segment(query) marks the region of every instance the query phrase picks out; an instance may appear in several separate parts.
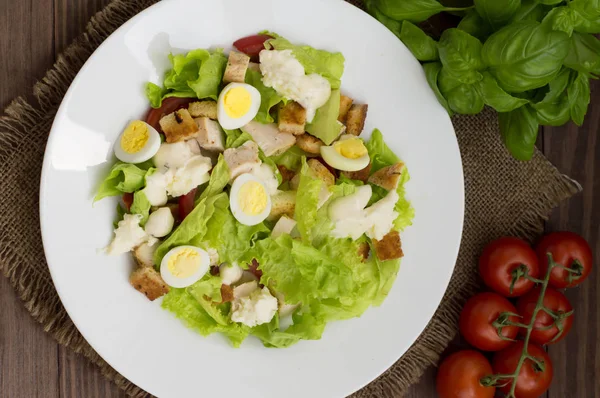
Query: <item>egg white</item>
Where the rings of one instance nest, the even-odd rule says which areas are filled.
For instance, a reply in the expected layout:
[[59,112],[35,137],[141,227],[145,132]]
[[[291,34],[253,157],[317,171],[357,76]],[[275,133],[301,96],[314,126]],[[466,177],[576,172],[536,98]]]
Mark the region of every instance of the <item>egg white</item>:
[[[261,99],[260,92],[254,87],[248,84],[242,83],[230,83],[220,93],[217,104],[217,115],[218,121],[223,129],[232,130],[240,128],[249,123],[257,114],[261,104]],[[233,118],[227,115],[224,104],[224,98],[228,91],[236,87],[243,87],[250,93],[251,99],[251,103],[249,111],[239,118]]]
[[[183,288],[192,285],[203,277],[208,271],[210,267],[210,257],[206,251],[197,247],[191,246],[180,246],[172,249],[166,254],[161,262],[160,272],[163,280],[170,286],[176,288]],[[168,266],[168,261],[172,256],[185,249],[191,249],[200,255],[201,263],[197,271],[187,278],[180,278],[173,275]]]
[[133,163],[135,164],[144,162],[152,158],[158,151],[161,145],[161,141],[159,133],[150,125],[144,122],[148,130],[149,136],[148,140],[142,149],[135,153],[126,153],[121,146],[121,140],[125,130],[120,134],[114,146],[114,151],[117,158],[126,163]]
[[[257,177],[249,173],[241,175],[234,180],[230,193],[230,207],[234,216],[241,224],[249,226],[257,225],[266,219],[270,213],[272,203],[265,183]],[[265,191],[267,202],[264,210],[260,213],[256,215],[250,215],[243,212],[239,205],[240,191],[243,185],[252,181],[259,183]]]
[[323,160],[329,165],[334,168],[338,170],[345,171],[358,171],[363,169],[369,165],[370,159],[368,153],[360,157],[355,159],[351,159],[344,156],[337,152],[333,146],[322,146],[320,149]]

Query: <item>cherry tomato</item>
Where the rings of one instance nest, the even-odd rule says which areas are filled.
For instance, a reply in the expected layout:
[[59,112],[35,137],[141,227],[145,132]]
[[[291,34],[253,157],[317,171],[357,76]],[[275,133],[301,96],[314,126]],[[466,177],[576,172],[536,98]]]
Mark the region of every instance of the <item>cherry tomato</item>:
[[194,208],[195,200],[195,196],[197,191],[196,187],[186,194],[178,198],[178,202],[179,220],[182,221],[191,213]]
[[180,109],[185,108],[192,102],[197,101],[196,99],[190,98],[185,98],[171,97],[163,100],[160,108],[151,108],[146,116],[145,121],[151,126],[155,128],[158,132],[162,132],[159,122],[162,117],[175,111]]
[[477,348],[484,351],[499,351],[509,346],[517,335],[518,331],[518,326],[506,326],[502,327],[501,332],[504,337],[511,340],[501,339],[498,334],[498,329],[492,324],[497,320],[500,322],[505,322],[509,320],[513,322],[519,322],[519,318],[515,316],[510,316],[504,313],[508,313],[517,314],[517,308],[505,298],[496,293],[489,292],[485,292],[476,295],[467,301],[461,313],[459,324],[460,331],[468,343]]
[[517,297],[524,294],[533,288],[534,282],[524,278],[522,274],[526,273],[536,279],[539,275],[539,271],[538,260],[536,254],[526,241],[512,237],[503,237],[488,244],[484,249],[479,261],[479,272],[484,282],[488,287],[506,297]]
[[258,54],[264,49],[265,49],[264,45],[265,41],[274,38],[270,36],[263,34],[258,34],[245,37],[238,40],[233,43],[234,47],[240,51],[251,57],[252,61],[258,61]]
[[122,199],[124,204],[127,211],[130,211],[131,205],[132,207],[134,196],[133,198],[133,193],[125,193],[122,195]]
[[[564,231],[551,233],[542,238],[536,247],[538,257],[541,270],[540,275],[545,275],[548,265],[548,253],[551,254],[554,262],[560,265],[552,269],[550,277],[550,286],[559,289],[576,286],[583,282],[589,275],[592,270],[593,265],[592,252],[588,243],[580,236],[574,233]],[[563,268],[559,266],[569,268],[571,272]]]
[[482,353],[472,350],[464,350],[451,355],[444,360],[439,367],[436,382],[437,388],[437,392],[440,398],[493,398],[495,393],[496,387],[487,387],[481,384],[480,380],[485,377],[492,374],[492,368],[489,362]]
[[[557,317],[555,326],[550,327],[555,321],[552,316],[543,310],[540,310],[537,314],[533,330],[531,334],[530,340],[535,343],[542,345],[555,343],[563,339],[570,330],[573,323],[573,308],[564,294],[552,288],[547,288],[544,296],[543,305]],[[520,298],[517,303],[517,311],[522,317],[522,323],[529,324],[538,300],[541,289],[537,287]],[[519,333],[524,335],[527,329],[520,329]]]
[[[547,391],[552,380],[553,374],[553,366],[550,358],[543,348],[534,344],[528,344],[528,354],[538,360],[538,363],[534,363],[531,359],[526,359],[521,368],[518,377],[515,392],[515,396],[519,398],[537,398]],[[505,349],[496,353],[493,358],[492,363],[493,369],[495,374],[509,374],[514,373],[523,351],[524,343],[519,341]],[[509,393],[511,388],[512,380],[507,380],[508,384],[498,388],[505,394]]]

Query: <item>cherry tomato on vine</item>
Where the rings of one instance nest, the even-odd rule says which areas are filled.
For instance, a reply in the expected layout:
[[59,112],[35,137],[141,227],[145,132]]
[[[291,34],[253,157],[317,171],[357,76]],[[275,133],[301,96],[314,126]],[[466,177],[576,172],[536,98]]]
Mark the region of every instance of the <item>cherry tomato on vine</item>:
[[536,247],[536,251],[539,259],[540,269],[540,275],[545,275],[548,267],[548,252],[552,255],[553,261],[559,265],[552,269],[549,282],[550,286],[560,289],[579,285],[587,278],[592,270],[593,265],[592,252],[588,243],[580,236],[574,233],[564,231],[551,233],[543,237]]
[[[490,292],[485,292],[476,295],[467,301],[460,315],[459,328],[461,333],[469,344],[480,350],[487,351],[498,351],[504,349],[512,343],[518,332],[518,327],[510,325],[504,326],[509,321],[514,323],[519,322],[519,317],[510,314],[517,314],[517,308],[505,298],[496,293]],[[500,329],[503,338],[501,338],[498,333]]]
[[198,101],[192,98],[186,98],[170,97],[163,100],[160,108],[151,108],[146,116],[145,121],[151,126],[155,128],[158,132],[162,132],[159,122],[162,117],[175,111],[188,106],[191,102]]
[[493,398],[495,393],[496,388],[483,386],[480,381],[483,378],[492,374],[492,368],[489,362],[484,355],[479,352],[472,350],[464,350],[451,355],[444,360],[439,367],[436,382],[437,388],[437,392],[440,398]]
[[525,278],[525,273],[534,278],[538,278],[539,274],[538,258],[533,250],[528,243],[520,239],[512,237],[504,237],[491,242],[485,247],[479,260],[479,272],[485,284],[494,291],[506,297],[517,297],[524,294],[533,288],[534,282]]
[[[553,375],[553,366],[550,358],[543,348],[534,344],[528,344],[528,355],[537,358],[537,363],[530,359],[526,359],[521,368],[516,382],[515,395],[518,398],[537,398],[547,391],[551,383]],[[493,370],[495,374],[511,374],[515,372],[519,361],[523,353],[524,343],[519,341],[505,349],[496,353],[493,358],[492,363]],[[507,395],[511,389],[512,380],[507,379],[500,382],[509,381],[507,385],[497,388]]]
[[[547,288],[544,296],[543,303],[544,307],[554,315],[550,315],[547,311],[541,310],[537,313],[535,324],[531,334],[530,341],[542,345],[555,343],[563,339],[571,329],[573,322],[573,308],[564,294],[552,288]],[[537,287],[517,300],[517,311],[523,317],[520,323],[529,324],[538,301],[541,289]],[[522,329],[518,332],[524,335],[527,329]]]

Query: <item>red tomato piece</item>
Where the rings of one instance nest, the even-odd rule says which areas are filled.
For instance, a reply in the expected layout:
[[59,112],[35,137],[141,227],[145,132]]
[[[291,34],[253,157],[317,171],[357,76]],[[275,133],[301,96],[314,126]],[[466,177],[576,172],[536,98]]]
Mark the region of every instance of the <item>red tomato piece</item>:
[[529,245],[528,243],[520,239],[512,237],[503,237],[488,244],[484,249],[479,261],[479,272],[485,284],[494,291],[506,297],[517,297],[524,294],[533,288],[534,282],[523,277],[524,272],[534,278],[538,278],[539,274],[539,268],[537,255]]
[[453,354],[446,358],[441,364],[438,370],[436,381],[437,392],[440,398],[494,398],[496,387],[487,387],[481,384],[481,379],[492,374],[492,367],[483,354],[473,350],[464,350]]
[[508,313],[517,314],[517,308],[505,298],[496,293],[488,292],[484,292],[476,295],[467,301],[461,313],[459,324],[460,331],[469,344],[483,351],[498,351],[507,347],[512,344],[518,332],[518,327],[510,325],[502,327],[501,332],[504,337],[511,340],[502,339],[498,334],[498,329],[494,325],[495,321],[503,322],[510,321],[514,323],[519,322],[519,318]]
[[234,47],[238,49],[241,52],[251,57],[251,60],[254,62],[258,61],[258,56],[261,50],[265,49],[264,44],[267,40],[274,38],[264,34],[258,34],[245,37],[238,40],[233,43]]
[[[542,345],[555,343],[563,339],[571,329],[573,322],[572,306],[564,294],[552,288],[547,288],[542,304],[558,318],[554,326],[550,327],[556,321],[553,317],[542,309],[537,314],[530,340],[535,343]],[[541,290],[538,286],[531,291],[520,298],[517,303],[517,311],[522,317],[522,323],[529,324],[536,306]],[[521,329],[519,333],[524,335],[527,329]]]
[[186,98],[170,97],[163,100],[160,108],[151,108],[146,116],[145,121],[151,126],[155,128],[158,132],[162,132],[159,122],[162,117],[183,108],[187,108],[188,105],[193,102],[198,100],[191,98]]
[[130,211],[131,205],[132,207],[134,197],[133,193],[125,193],[122,195],[122,199],[124,204],[127,211]]
[[184,195],[179,197],[178,200],[179,221],[183,221],[192,211],[194,209],[196,192],[197,192],[197,188],[191,189],[191,191]]
[[550,286],[559,289],[576,286],[580,284],[588,277],[592,270],[593,266],[592,252],[588,243],[580,236],[574,233],[565,231],[551,233],[543,237],[536,247],[538,257],[541,270],[540,274],[545,276],[548,266],[548,252],[552,255],[553,261],[566,268],[557,267],[552,268],[550,278]]
[[[515,390],[515,396],[519,398],[537,398],[547,391],[552,380],[553,374],[553,366],[550,358],[543,348],[534,344],[528,344],[528,354],[537,359],[537,363],[527,358],[520,369]],[[515,372],[517,366],[523,351],[524,343],[520,341],[497,353],[493,356],[492,365],[495,374],[511,374]],[[508,384],[498,388],[505,394],[509,393],[511,388],[512,380],[507,380]]]

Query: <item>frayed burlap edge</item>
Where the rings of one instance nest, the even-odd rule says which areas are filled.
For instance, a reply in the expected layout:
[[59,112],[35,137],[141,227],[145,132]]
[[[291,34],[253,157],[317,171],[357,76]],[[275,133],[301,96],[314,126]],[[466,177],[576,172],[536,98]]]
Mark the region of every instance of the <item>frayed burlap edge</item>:
[[[47,132],[65,93],[76,74],[87,59],[104,39],[135,14],[157,1],[151,0],[130,1],[114,0],[107,7],[92,18],[83,34],[59,56],[54,66],[39,83],[34,86],[34,106],[22,98],[15,99],[5,111],[6,116],[0,117],[0,159],[6,159],[23,144],[23,137],[42,125],[46,127]],[[11,250],[5,233],[0,238],[0,267],[33,317],[61,344],[86,357],[99,367],[105,377],[114,382],[130,396],[141,397],[149,395],[116,372],[90,347],[77,330],[64,310],[47,272],[41,272],[37,268],[17,266],[27,260],[19,257],[18,251]],[[427,367],[436,363],[440,355],[456,334],[456,320],[464,301],[478,289],[478,281],[473,277],[465,279],[458,290],[449,289],[438,310],[424,332],[402,358],[379,378],[353,396],[358,397],[400,397],[409,386],[417,381]],[[546,193],[527,213],[523,214],[507,232],[516,235],[531,238],[542,231],[542,222],[548,211],[559,202],[578,192],[582,187],[565,176],[557,178],[550,192]],[[462,246],[458,264],[463,260],[465,250]],[[458,266],[452,281],[457,280],[460,270]]]

